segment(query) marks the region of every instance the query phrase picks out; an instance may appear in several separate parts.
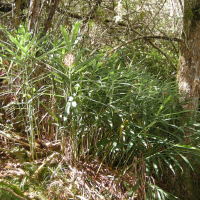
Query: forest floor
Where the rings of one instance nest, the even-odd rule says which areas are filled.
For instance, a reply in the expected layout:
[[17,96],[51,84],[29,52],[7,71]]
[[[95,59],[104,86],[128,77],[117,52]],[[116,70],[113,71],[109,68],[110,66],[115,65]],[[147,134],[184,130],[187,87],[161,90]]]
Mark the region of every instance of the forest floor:
[[[34,161],[31,159],[28,142],[23,135],[17,137],[5,136],[0,135],[0,199],[5,199],[5,195],[8,195],[6,200],[13,199],[45,199],[114,199],[126,199],[129,194],[128,189],[132,188],[137,182],[134,174],[126,171],[122,174],[120,169],[116,170],[108,167],[100,161],[96,160],[83,159],[75,162],[70,153],[61,154],[60,145],[58,142],[57,144],[46,141],[42,144],[36,143],[37,157]],[[129,199],[133,199],[133,194],[130,194]],[[69,147],[67,151],[70,151]]]

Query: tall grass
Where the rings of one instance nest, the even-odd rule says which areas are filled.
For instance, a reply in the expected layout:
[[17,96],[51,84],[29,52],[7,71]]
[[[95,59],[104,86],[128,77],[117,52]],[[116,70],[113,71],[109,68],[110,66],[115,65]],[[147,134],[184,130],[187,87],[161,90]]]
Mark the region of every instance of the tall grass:
[[[62,151],[66,155],[70,153],[74,165],[81,160],[87,162],[97,159],[109,166],[120,171],[121,177],[125,172],[129,172],[138,179],[134,187],[127,186],[129,192],[129,196],[136,195],[141,199],[176,199],[173,195],[156,186],[156,180],[161,179],[167,173],[177,177],[184,171],[184,165],[192,169],[191,159],[199,156],[199,150],[183,143],[185,128],[190,126],[190,122],[182,120],[185,113],[179,100],[177,88],[175,83],[161,83],[153,76],[143,71],[140,67],[140,63],[127,65],[120,61],[119,51],[108,57],[98,52],[93,56],[88,56],[88,50],[75,47],[81,37],[77,37],[80,22],[74,26],[71,39],[63,27],[61,27],[62,37],[53,41],[47,36],[38,41],[39,34],[32,38],[32,34],[27,32],[26,27],[22,27],[13,35],[5,30],[10,42],[0,42],[1,52],[2,63],[5,59],[9,62],[9,66],[3,66],[6,75],[9,79],[6,87],[11,95],[15,97],[14,106],[14,123],[23,125],[29,142],[32,159],[35,160],[35,137],[40,139],[44,138],[55,141],[61,141]],[[12,104],[3,106],[5,110]],[[6,95],[4,90],[1,95]],[[190,154],[191,160],[186,155]]]

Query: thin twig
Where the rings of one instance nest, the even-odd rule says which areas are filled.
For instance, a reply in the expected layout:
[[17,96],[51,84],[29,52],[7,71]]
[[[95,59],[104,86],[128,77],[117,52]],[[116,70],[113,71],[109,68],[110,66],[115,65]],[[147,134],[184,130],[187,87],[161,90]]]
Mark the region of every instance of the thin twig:
[[16,6],[13,10],[14,11],[11,10],[11,11],[1,16],[0,19],[1,19],[11,14],[13,14],[11,13],[16,10]]

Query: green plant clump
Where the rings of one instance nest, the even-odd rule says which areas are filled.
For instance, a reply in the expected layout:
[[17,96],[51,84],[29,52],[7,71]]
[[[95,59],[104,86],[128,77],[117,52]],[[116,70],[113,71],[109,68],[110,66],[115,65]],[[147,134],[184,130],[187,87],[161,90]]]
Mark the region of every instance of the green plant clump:
[[[20,122],[23,126],[29,141],[32,159],[35,159],[35,136],[39,139],[44,136],[50,140],[61,141],[61,150],[65,155],[67,147],[71,146],[71,155],[75,164],[81,160],[88,161],[98,158],[101,162],[100,168],[103,163],[115,169],[120,169],[121,176],[128,170],[138,179],[134,187],[126,186],[130,196],[134,194],[145,195],[140,191],[146,191],[146,199],[176,199],[176,197],[157,186],[157,180],[164,179],[166,173],[170,176],[178,176],[187,168],[193,169],[191,162],[199,156],[198,148],[183,144],[186,129],[191,126],[191,121],[183,121],[186,111],[182,112],[182,105],[179,101],[179,97],[175,83],[160,82],[152,73],[148,73],[141,69],[142,62],[135,62],[134,57],[130,63],[122,62],[121,51],[117,51],[108,57],[103,53],[97,53],[92,56],[88,56],[89,49],[79,49],[76,45],[81,38],[77,36],[80,24],[78,22],[74,27],[71,39],[65,29],[61,26],[62,37],[51,41],[48,35],[38,41],[39,34],[33,37],[27,32],[26,27],[21,27],[14,37],[7,32],[10,42],[6,44],[1,41],[0,45],[4,50],[0,55],[10,63],[5,68],[5,72],[10,79],[9,84],[10,91],[16,99],[13,105],[9,104],[5,109],[14,105],[15,124]],[[177,181],[171,183],[176,188]],[[187,158],[189,153],[191,161]]]

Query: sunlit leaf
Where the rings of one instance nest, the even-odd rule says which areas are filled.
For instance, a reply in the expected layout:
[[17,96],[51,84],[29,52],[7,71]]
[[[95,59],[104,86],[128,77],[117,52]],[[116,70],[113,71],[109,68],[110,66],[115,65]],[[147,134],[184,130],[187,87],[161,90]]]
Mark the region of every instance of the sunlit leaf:
[[73,47],[77,38],[77,35],[81,22],[77,22],[74,27],[73,30],[71,42],[71,47]]

